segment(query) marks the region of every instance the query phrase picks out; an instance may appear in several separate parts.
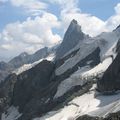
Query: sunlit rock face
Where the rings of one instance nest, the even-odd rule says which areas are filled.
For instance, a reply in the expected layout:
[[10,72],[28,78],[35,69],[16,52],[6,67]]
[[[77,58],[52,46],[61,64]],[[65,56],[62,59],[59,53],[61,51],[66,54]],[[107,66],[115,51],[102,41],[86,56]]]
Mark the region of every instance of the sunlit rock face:
[[63,39],[63,41],[59,48],[57,50],[56,55],[56,59],[58,59],[64,56],[65,54],[66,53],[73,48],[80,42],[78,41],[82,41],[86,35],[82,32],[81,27],[82,26],[79,26],[76,20],[72,20],[72,21],[69,26],[67,30]]

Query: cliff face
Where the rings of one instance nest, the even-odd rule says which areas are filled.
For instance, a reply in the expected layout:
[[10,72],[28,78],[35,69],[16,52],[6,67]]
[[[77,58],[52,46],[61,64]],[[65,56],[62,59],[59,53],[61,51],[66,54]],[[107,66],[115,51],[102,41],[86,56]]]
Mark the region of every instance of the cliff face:
[[82,31],[81,28],[81,26],[79,26],[76,20],[72,20],[72,21],[69,26],[67,30],[63,39],[63,41],[59,47],[58,48],[56,54],[56,59],[58,59],[64,56],[65,54],[66,53],[73,48],[80,42],[78,41],[82,41],[84,39],[85,35]]
[[98,90],[103,93],[106,94],[111,94],[118,90],[120,90],[120,48],[119,50],[120,46],[120,40],[119,40],[116,46],[116,49],[117,55],[115,59],[105,72],[102,78],[103,79],[101,79],[97,82]]
[[54,69],[54,64],[51,62],[44,60],[36,66],[29,70],[25,72],[24,72],[17,77],[17,81],[14,88],[13,97],[12,101],[13,105],[18,106],[19,106],[19,110],[23,112],[25,115],[24,119],[27,120],[29,120],[33,115],[37,114],[38,110],[38,109],[42,111],[43,108],[44,110],[45,104],[45,100],[47,103],[48,98],[47,93],[45,96],[45,92],[46,93],[50,91],[48,89],[44,89],[50,84],[51,80],[50,78],[53,73]]

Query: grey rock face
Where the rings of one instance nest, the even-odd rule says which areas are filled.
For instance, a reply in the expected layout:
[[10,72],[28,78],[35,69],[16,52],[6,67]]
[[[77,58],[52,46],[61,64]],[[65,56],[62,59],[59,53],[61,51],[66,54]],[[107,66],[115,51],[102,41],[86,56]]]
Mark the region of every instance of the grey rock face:
[[100,79],[97,83],[98,89],[99,91],[104,93],[107,94],[111,94],[115,92],[116,90],[120,90],[120,53],[118,53],[118,54],[114,61],[113,62],[108,68],[104,74],[102,78],[103,79]]
[[119,39],[117,44],[116,47],[116,51],[117,53],[120,52],[120,39]]
[[12,68],[14,67],[9,64],[4,62],[0,62],[0,82],[4,80],[11,72],[14,68]]
[[[47,94],[49,91],[49,89],[47,89],[48,85],[52,82],[51,81],[50,77],[52,76],[54,69],[54,63],[45,60],[43,61],[31,69],[25,72],[24,72],[17,77],[17,81],[14,88],[13,97],[13,102],[12,100],[13,105],[18,106],[19,106],[21,112],[22,110],[23,114],[24,117],[20,119],[23,119],[28,120],[43,109],[45,109],[45,107],[44,105],[47,100],[49,101],[50,99],[47,95]],[[50,90],[49,96],[52,92]]]
[[17,76],[14,74],[9,75],[2,83],[1,81],[0,88],[0,102],[1,100],[0,105],[0,117],[1,115],[4,111],[6,111],[7,108],[11,105],[11,101],[13,96],[13,91],[14,85],[17,80]]
[[[90,54],[83,59],[78,62],[75,66],[69,69],[57,78],[57,79],[62,80],[67,79],[65,78],[71,77],[69,76],[78,70],[78,67],[83,67],[87,65],[89,65],[91,68],[99,64],[100,62],[100,48],[99,47],[97,48]],[[65,62],[64,60],[67,56],[66,57],[57,61],[56,62],[56,67],[57,67],[61,65]],[[87,62],[90,62],[88,61],[93,61],[88,64]]]
[[58,59],[64,56],[64,54],[68,52],[68,51],[76,46],[79,42],[79,41],[83,40],[85,35],[81,30],[81,26],[78,25],[76,20],[72,20],[72,21],[65,34],[63,41],[60,46],[57,50],[56,55],[56,59]]

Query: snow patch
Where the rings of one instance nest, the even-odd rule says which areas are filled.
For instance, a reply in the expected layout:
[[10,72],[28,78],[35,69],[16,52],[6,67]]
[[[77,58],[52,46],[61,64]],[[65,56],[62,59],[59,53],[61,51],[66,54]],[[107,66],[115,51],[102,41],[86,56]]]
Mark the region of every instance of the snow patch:
[[120,94],[117,94],[109,96],[99,95],[99,93],[96,97],[97,92],[96,94],[95,87],[97,85],[94,85],[92,89],[88,92],[81,96],[79,96],[75,98],[70,102],[69,102],[67,106],[63,106],[65,107],[57,111],[53,111],[48,113],[44,116],[43,117],[34,119],[35,120],[73,120],[79,116],[81,116],[87,114],[93,116],[104,116],[104,117],[110,113],[116,112],[120,110]]
[[61,75],[62,74],[69,69],[73,67],[79,62],[93,52],[97,47],[96,48],[97,44],[96,46],[97,42],[92,43],[91,45],[89,45],[86,43],[82,44],[80,47],[80,49],[75,56],[72,57],[65,61],[66,62],[62,65],[57,69],[56,69],[55,73],[57,74],[55,75]]
[[76,50],[76,49],[80,48],[80,49],[76,54],[76,55],[72,57],[65,61],[63,65],[62,65],[58,68],[57,68],[55,72],[57,74],[55,75],[60,75],[64,73],[66,71],[74,66],[79,62],[89,55],[90,54],[98,47],[100,48],[100,58],[102,63],[106,58],[107,58],[111,57],[112,59],[113,60],[114,60],[116,56],[116,52],[115,51],[116,45],[120,37],[120,35],[119,35],[115,32],[111,32],[107,33],[103,33],[97,36],[98,37],[90,38],[86,38],[70,51],[67,53],[65,54],[67,55],[71,53],[71,52]]
[[85,84],[88,80],[91,80],[90,77],[94,76],[94,77],[106,71],[106,70],[112,62],[112,58],[108,58],[104,60],[104,61],[93,68],[92,69],[88,66],[87,66],[80,68],[68,78],[61,82],[61,83],[58,87],[57,92],[54,97],[55,98],[57,98],[63,95],[73,87],[78,85],[82,85],[81,86]]
[[55,57],[55,54],[53,53],[49,55],[45,58],[39,60],[33,63],[29,64],[25,64],[19,68],[12,72],[15,73],[18,75],[25,71],[29,70],[30,69],[44,60],[53,61]]
[[112,62],[112,58],[106,58],[103,62],[94,67],[94,68],[87,71],[82,74],[83,77],[87,76],[86,77],[92,76],[96,76],[101,73],[105,72],[109,66]]
[[63,81],[61,83],[58,87],[57,93],[55,94],[54,98],[57,98],[63,95],[73,87],[77,85],[82,85],[86,83],[88,81],[84,81],[86,80],[82,78],[81,75],[83,72],[91,68],[88,66],[86,66],[80,69],[74,73],[67,79],[66,79]]

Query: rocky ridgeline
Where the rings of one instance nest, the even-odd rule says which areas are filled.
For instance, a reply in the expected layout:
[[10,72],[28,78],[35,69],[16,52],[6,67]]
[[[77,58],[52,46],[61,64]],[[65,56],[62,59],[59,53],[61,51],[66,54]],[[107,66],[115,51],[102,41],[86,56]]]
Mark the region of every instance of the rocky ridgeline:
[[[74,48],[78,43],[83,42],[83,39],[87,36],[81,31],[81,27],[77,24],[77,21],[73,20],[68,28],[68,29],[65,34],[63,41],[60,46],[56,49],[56,60],[52,62],[50,61],[44,60],[30,69],[26,71],[25,71],[19,75],[13,74],[9,75],[0,85],[0,114],[1,114],[7,110],[9,106],[14,106],[19,107],[19,111],[23,115],[16,120],[32,120],[32,118],[34,118],[39,117],[52,110],[61,108],[61,106],[66,105],[71,100],[78,95],[79,96],[89,91],[89,90],[92,86],[93,82],[88,81],[83,85],[77,85],[73,87],[63,95],[58,98],[54,99],[54,97],[61,82],[67,79],[68,78],[79,69],[79,66],[81,68],[85,66],[89,66],[91,68],[95,67],[97,65],[101,62],[100,59],[100,54],[101,50],[99,46],[95,46],[95,49],[91,49],[94,48],[94,46],[89,49],[93,52],[88,54],[79,61],[72,67],[68,68],[65,72],[59,75],[56,75],[55,72],[58,68],[66,63],[66,61],[75,56],[82,49],[76,49],[71,52],[65,56],[64,55]],[[112,93],[120,88],[120,74],[119,76],[120,69],[120,65],[119,63],[120,59],[119,46],[119,42],[118,42],[116,50],[118,54],[116,58],[107,70],[101,79],[97,82],[98,90],[103,93]],[[47,48],[42,52],[42,56],[41,57],[40,51],[36,52],[32,58],[30,56],[30,60],[28,60],[29,56],[28,54],[24,53],[10,61],[9,64],[13,64],[14,68],[22,65],[23,64],[28,63],[28,61],[33,60],[37,60],[41,58],[46,56]],[[96,117],[91,117],[86,115],[78,118],[75,120],[110,120],[108,119],[114,120],[114,118],[119,117],[119,112],[115,114],[111,114],[106,118],[105,119]],[[4,66],[1,65],[0,68],[4,70]],[[93,79],[97,80],[97,75],[95,79],[94,77]],[[92,78],[87,78],[90,79]]]

